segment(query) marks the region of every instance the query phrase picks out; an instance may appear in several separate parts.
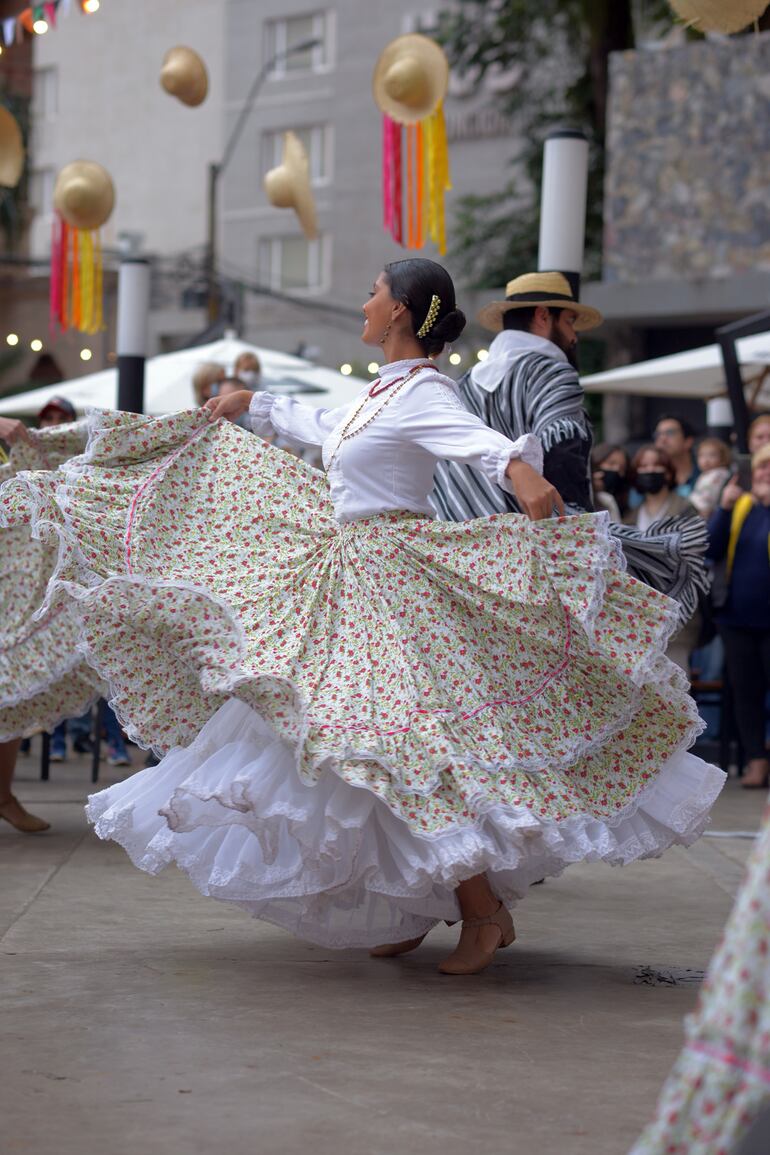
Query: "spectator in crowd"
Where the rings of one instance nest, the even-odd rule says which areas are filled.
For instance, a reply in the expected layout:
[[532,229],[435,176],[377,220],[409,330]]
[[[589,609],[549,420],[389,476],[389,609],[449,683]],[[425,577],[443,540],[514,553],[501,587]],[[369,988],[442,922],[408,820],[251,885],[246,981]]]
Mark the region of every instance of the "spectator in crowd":
[[43,407],[37,415],[37,427],[42,429],[74,422],[77,418],[76,409],[66,398],[58,397],[52,397]]
[[735,476],[730,478],[722,493],[720,503],[709,521],[710,544],[708,556],[720,566],[715,575],[713,598],[716,620],[723,640],[737,727],[747,764],[742,784],[748,788],[767,788],[770,769],[766,747],[766,698],[770,682],[770,444],[764,444],[752,458],[752,484],[749,494],[742,490]]
[[630,471],[631,483],[642,498],[641,504],[626,513],[623,520],[626,524],[635,525],[642,530],[646,530],[655,523],[680,514],[695,511],[689,501],[678,492],[674,465],[668,453],[656,444],[646,444],[639,449],[632,460]]
[[226,378],[226,372],[223,365],[213,362],[204,362],[196,370],[192,378],[192,383],[197,405],[202,406],[215,394],[216,386]]
[[242,382],[246,387],[256,391],[261,388],[261,364],[256,354],[251,351],[240,353],[234,364],[232,376]]
[[696,455],[699,474],[689,500],[701,516],[708,519],[718,504],[721,492],[730,472],[731,456],[729,447],[720,438],[708,437],[700,442]]
[[655,429],[653,438],[655,446],[665,451],[670,459],[675,475],[674,489],[682,498],[688,498],[694,487],[698,474],[696,463],[693,455],[694,431],[686,420],[677,415],[663,415],[659,419]]
[[765,445],[770,443],[770,414],[760,414],[751,422],[748,432],[748,449],[750,454],[755,454]]
[[627,504],[629,461],[628,455],[624,449],[609,443],[603,442],[598,444],[592,449],[591,456],[592,478],[595,503],[597,507],[605,509],[609,512],[611,521],[620,523]]
[[[672,461],[664,450],[656,445],[648,444],[639,449],[631,462],[630,479],[636,490],[642,497],[642,503],[625,514],[623,521],[644,531],[669,517],[690,514],[697,517],[694,507],[675,489],[675,473]],[[701,627],[701,615],[697,613],[671,638],[666,655],[689,675],[690,655],[698,643]]]

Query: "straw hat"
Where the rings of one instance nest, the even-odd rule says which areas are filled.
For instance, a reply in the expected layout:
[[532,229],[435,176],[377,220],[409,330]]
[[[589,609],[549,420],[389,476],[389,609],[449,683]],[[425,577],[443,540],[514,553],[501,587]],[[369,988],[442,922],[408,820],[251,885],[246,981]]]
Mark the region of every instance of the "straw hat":
[[297,136],[292,132],[285,132],[282,163],[268,172],[264,179],[264,187],[271,205],[281,208],[294,208],[305,235],[308,239],[315,239],[318,235],[315,206],[310,184],[309,165],[306,151]]
[[160,82],[165,91],[176,97],[187,106],[194,107],[199,105],[205,100],[208,90],[208,76],[206,66],[202,58],[193,50],[184,46],[176,46],[167,51],[164,57],[160,74]]
[[373,78],[373,93],[375,102],[381,111],[400,124],[413,124],[430,115],[446,95],[449,77],[449,66],[447,58],[441,47],[431,39],[420,34],[405,34],[391,41],[381,53],[376,63]]
[[716,32],[728,34],[740,31],[757,21],[767,6],[767,0],[669,0],[670,5],[682,20],[703,32]]
[[603,318],[600,312],[594,308],[579,303],[575,298],[568,278],[562,272],[549,271],[523,274],[506,285],[506,300],[494,301],[485,306],[478,315],[479,323],[492,332],[500,332],[503,327],[503,315],[511,309],[535,307],[539,305],[547,307],[567,308],[577,315],[574,325],[576,332],[594,328],[602,323]]
[[71,227],[84,230],[94,230],[100,228],[109,218],[114,208],[115,192],[112,180],[106,169],[96,162],[84,160],[77,160],[63,167],[58,174],[54,190],[54,207]]
[[21,131],[18,123],[11,113],[4,106],[0,106],[0,185],[9,188],[15,187],[18,183],[23,172],[25,156]]

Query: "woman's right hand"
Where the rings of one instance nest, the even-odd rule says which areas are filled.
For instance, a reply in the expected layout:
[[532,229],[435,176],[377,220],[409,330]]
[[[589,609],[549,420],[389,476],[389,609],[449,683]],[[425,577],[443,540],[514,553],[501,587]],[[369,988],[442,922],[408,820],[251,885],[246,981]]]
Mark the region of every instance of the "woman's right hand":
[[209,417],[212,421],[222,417],[233,420],[248,411],[252,399],[254,395],[252,391],[245,389],[220,397],[214,397],[207,401],[204,407],[208,412]]
[[728,480],[722,492],[720,503],[720,507],[726,511],[731,511],[735,505],[737,501],[745,492],[738,482],[737,475],[733,475]]
[[0,417],[0,438],[10,445],[17,441],[31,442],[31,438],[28,430],[25,424],[19,420]]

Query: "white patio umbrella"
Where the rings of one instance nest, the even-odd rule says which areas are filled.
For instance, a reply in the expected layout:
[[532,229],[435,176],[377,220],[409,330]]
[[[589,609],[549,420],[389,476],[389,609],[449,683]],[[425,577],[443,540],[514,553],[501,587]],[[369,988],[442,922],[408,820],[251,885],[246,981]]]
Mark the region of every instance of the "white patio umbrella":
[[[684,398],[707,400],[726,395],[726,385],[720,346],[714,344],[692,350],[620,367],[582,378],[581,382],[586,392]],[[762,334],[740,339],[736,344],[738,358],[747,391],[747,399],[755,408],[770,405],[770,331]],[[758,396],[753,396],[756,385],[760,384]]]
[[[317,407],[334,408],[351,402],[365,382],[353,375],[346,377],[334,370],[317,366],[306,360],[277,351],[254,346],[230,336],[209,344],[153,357],[145,363],[145,413],[159,415],[192,407],[196,404],[192,386],[192,375],[203,362],[221,362],[230,372],[237,357],[244,352],[256,352],[262,366],[262,387],[269,391],[289,394]],[[52,397],[63,397],[70,401],[80,416],[88,408],[114,408],[117,397],[117,369],[110,369],[0,399],[0,416],[34,417]]]

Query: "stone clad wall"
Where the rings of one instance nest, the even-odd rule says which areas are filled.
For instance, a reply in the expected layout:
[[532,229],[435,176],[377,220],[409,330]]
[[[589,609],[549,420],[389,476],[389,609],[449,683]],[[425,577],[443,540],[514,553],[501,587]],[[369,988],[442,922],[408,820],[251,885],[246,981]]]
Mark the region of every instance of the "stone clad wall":
[[718,41],[697,41],[673,48],[657,48],[616,54],[611,58],[608,133],[608,160],[605,200],[604,280],[618,282],[725,277],[753,270],[770,270],[770,32]]

